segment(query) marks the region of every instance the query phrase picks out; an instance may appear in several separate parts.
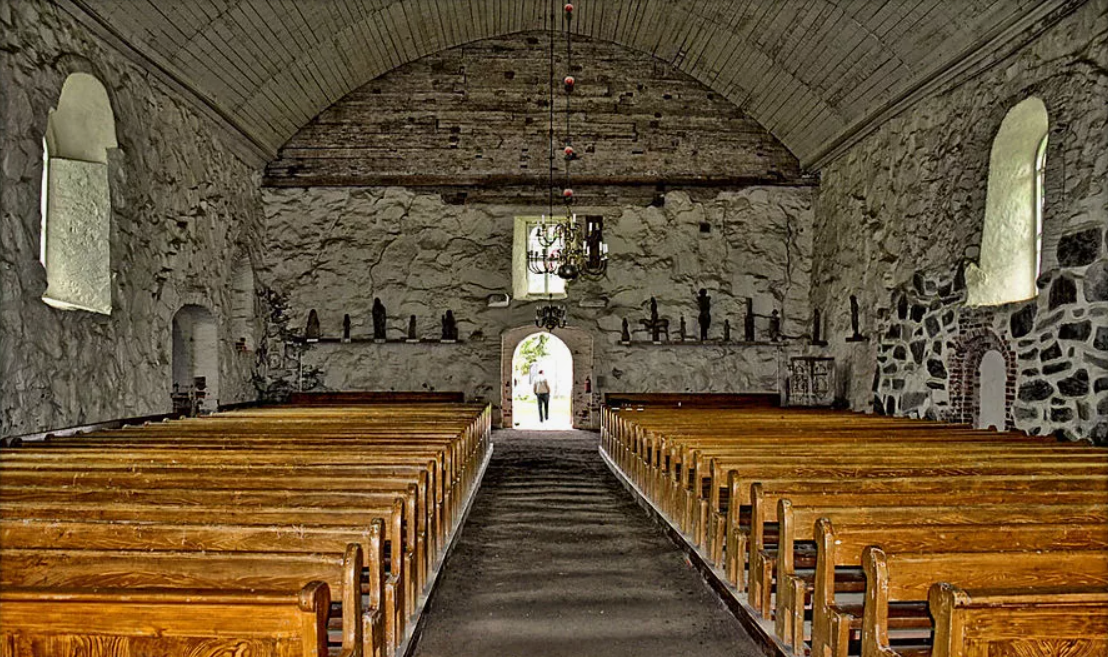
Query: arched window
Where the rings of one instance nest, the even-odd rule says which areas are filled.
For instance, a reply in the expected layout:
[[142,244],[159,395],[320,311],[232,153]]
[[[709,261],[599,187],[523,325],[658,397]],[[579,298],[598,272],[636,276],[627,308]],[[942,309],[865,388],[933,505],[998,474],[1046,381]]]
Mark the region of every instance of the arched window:
[[1037,294],[1035,282],[1040,272],[1042,247],[1043,177],[1049,121],[1045,105],[1040,99],[1033,97],[1020,102],[1007,113],[994,140],[990,158],[985,217],[982,235],[979,266],[967,268],[968,300],[969,305],[998,305],[1032,298]]
[[48,287],[42,299],[52,306],[64,309],[77,309],[106,314],[111,312],[110,241],[111,207],[106,150],[117,146],[113,113],[106,90],[95,77],[81,72],[69,76],[64,83],[57,108],[51,111],[44,140],[42,195],[40,207],[42,213],[40,257],[46,270]]

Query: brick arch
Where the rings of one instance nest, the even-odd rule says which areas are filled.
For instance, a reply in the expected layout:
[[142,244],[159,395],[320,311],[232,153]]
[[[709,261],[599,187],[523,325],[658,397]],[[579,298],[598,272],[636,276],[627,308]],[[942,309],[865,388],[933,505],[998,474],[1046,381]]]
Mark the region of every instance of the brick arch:
[[980,403],[979,397],[980,391],[979,370],[982,359],[990,351],[997,351],[1003,356],[1006,365],[1005,402],[1005,430],[1014,428],[1012,405],[1016,393],[1017,363],[1015,354],[1006,342],[993,329],[983,326],[964,329],[955,341],[949,365],[950,375],[949,381],[953,421],[969,424],[974,424]]

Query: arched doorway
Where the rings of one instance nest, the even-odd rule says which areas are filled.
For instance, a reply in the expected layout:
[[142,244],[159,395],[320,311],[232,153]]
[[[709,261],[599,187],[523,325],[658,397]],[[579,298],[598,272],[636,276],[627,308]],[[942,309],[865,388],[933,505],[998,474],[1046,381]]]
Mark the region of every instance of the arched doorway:
[[173,398],[175,411],[191,414],[217,411],[219,394],[218,326],[212,314],[206,307],[190,304],[184,306],[175,314],[172,324],[172,358]]
[[1006,425],[1006,405],[1005,400],[1007,377],[1007,366],[1003,355],[998,350],[988,350],[981,359],[978,371],[978,411],[975,426],[980,429],[1003,429]]
[[[512,362],[513,408],[513,428],[528,430],[572,430],[572,406],[573,360],[570,350],[563,341],[551,333],[541,332],[532,335],[519,342],[514,351]],[[540,416],[534,385],[541,378],[546,381],[549,389],[549,417],[544,421]]]
[[[599,405],[593,392],[595,380],[593,372],[593,336],[584,329],[569,327],[550,331],[531,325],[506,330],[501,336],[501,396],[499,426],[511,429],[514,425],[514,408],[515,376],[513,370],[513,363],[519,344],[532,335],[543,333],[558,338],[568,349],[572,358],[572,383],[569,402],[572,427],[576,429],[596,429],[599,425]],[[537,419],[537,407],[534,414]]]
[[[1010,400],[1015,398],[1016,388],[1016,358],[1011,348],[991,329],[984,327],[965,329],[955,341],[950,355],[949,370],[951,413],[949,420],[966,424],[981,425],[983,415],[987,416],[986,420],[1003,430],[1011,429],[1014,425]],[[1003,363],[1003,368],[999,368],[998,356]],[[1002,411],[998,411],[996,407],[999,402]],[[987,355],[990,363],[984,363]],[[996,413],[1003,413],[999,419]]]

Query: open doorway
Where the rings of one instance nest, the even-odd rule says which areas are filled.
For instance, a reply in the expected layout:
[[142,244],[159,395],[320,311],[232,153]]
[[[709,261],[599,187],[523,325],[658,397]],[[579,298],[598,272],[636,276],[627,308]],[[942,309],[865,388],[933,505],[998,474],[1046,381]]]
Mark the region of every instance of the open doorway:
[[[550,333],[542,332],[531,335],[519,342],[514,352],[512,362],[512,376],[513,428],[527,430],[572,430],[572,418],[573,358],[569,348],[561,339]],[[544,421],[540,420],[540,411],[535,387],[541,378],[546,380],[549,391],[549,417]]]
[[175,412],[195,415],[217,410],[219,395],[218,330],[215,318],[206,307],[190,304],[182,307],[172,319],[172,367],[173,387],[172,396]]

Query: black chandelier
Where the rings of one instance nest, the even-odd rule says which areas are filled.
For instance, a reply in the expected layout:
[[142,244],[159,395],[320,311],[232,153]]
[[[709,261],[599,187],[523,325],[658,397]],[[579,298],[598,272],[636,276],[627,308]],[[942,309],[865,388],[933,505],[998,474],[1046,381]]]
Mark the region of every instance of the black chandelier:
[[564,7],[563,30],[566,41],[566,58],[567,74],[562,80],[565,96],[565,129],[563,153],[565,164],[564,184],[561,193],[565,209],[564,219],[554,220],[555,174],[555,122],[554,97],[555,77],[554,32],[550,30],[549,165],[549,214],[542,217],[536,229],[538,248],[528,250],[528,270],[535,274],[556,275],[569,283],[581,277],[595,281],[605,275],[608,261],[608,247],[603,241],[603,218],[599,216],[587,216],[582,227],[571,207],[576,199],[570,181],[571,163],[579,157],[572,144],[571,125],[571,100],[576,81],[572,74],[572,33],[570,28],[575,7],[569,2]]
[[536,311],[536,317],[535,322],[536,326],[552,331],[558,328],[564,328],[567,323],[567,308],[562,304],[552,303],[548,303],[539,307]]

